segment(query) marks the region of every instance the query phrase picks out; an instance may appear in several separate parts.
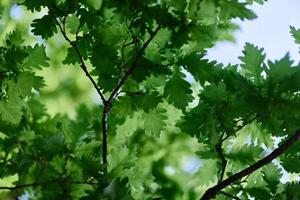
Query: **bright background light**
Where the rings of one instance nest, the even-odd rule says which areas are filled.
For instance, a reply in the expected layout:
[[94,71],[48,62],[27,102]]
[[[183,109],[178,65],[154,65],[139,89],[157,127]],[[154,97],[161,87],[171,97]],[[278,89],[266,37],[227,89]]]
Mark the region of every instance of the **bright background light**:
[[300,0],[268,0],[268,2],[263,5],[255,4],[251,7],[257,15],[257,19],[250,21],[243,21],[235,20],[240,25],[241,29],[235,32],[236,43],[226,42],[220,42],[213,48],[208,51],[207,58],[221,62],[225,64],[230,63],[236,64],[239,63],[238,56],[240,56],[245,42],[250,42],[257,46],[264,48],[267,54],[267,58],[272,60],[281,58],[289,51],[291,58],[298,62],[300,59],[299,46],[295,44],[290,32],[289,26],[291,25],[298,29],[300,26]]

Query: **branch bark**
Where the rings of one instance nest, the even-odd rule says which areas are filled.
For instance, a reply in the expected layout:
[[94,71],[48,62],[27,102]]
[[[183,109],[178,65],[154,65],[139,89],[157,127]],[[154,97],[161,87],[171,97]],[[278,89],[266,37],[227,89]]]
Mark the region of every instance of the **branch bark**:
[[[74,49],[76,53],[77,54],[81,64],[80,66],[81,68],[92,83],[103,103],[104,107],[102,114],[101,120],[102,126],[102,158],[103,164],[107,165],[107,153],[108,155],[107,146],[107,141],[108,125],[107,123],[108,119],[108,115],[111,109],[113,102],[117,95],[119,91],[129,77],[133,72],[136,67],[138,66],[138,62],[140,58],[143,54],[146,49],[158,32],[162,26],[158,25],[158,26],[150,35],[150,36],[143,45],[136,55],[131,66],[124,74],[117,83],[116,86],[111,93],[107,100],[105,98],[103,94],[97,84],[88,71],[82,56],[76,44],[76,42],[71,41],[69,37],[67,35],[64,27],[64,23],[62,20],[63,26],[60,24],[56,17],[57,16],[53,16],[60,30],[60,31],[65,39]],[[49,8],[50,10],[51,12],[51,8]],[[77,32],[76,35],[77,37]]]
[[108,155],[107,146],[107,139],[108,127],[107,123],[108,115],[112,106],[113,102],[122,86],[124,85],[126,81],[130,76],[133,72],[136,67],[138,67],[138,62],[140,58],[150,43],[159,31],[161,27],[160,24],[153,32],[137,53],[130,68],[126,71],[125,72],[124,76],[119,80],[116,86],[113,90],[108,99],[105,103],[104,105],[104,109],[102,115],[102,139],[103,137],[102,146],[102,159],[104,164],[107,164],[107,153]]
[[260,168],[271,162],[273,160],[282,154],[291,146],[300,139],[300,129],[298,129],[293,135],[284,142],[277,148],[274,150],[269,155],[262,159],[245,169],[235,174],[220,182],[214,186],[208,189],[200,199],[201,200],[209,200],[215,197],[217,193],[218,193],[223,189],[237,181],[244,177],[249,175],[251,174]]
[[67,35],[65,31],[65,28],[61,26],[61,25],[57,19],[56,16],[53,16],[60,30],[60,31],[65,39],[72,47],[75,51],[79,59],[81,64],[80,65],[81,68],[85,74],[91,82],[92,83],[94,88],[95,88],[103,103],[104,105],[106,101],[106,100],[103,94],[98,86],[96,82],[92,77],[90,73],[89,73],[85,63],[82,55],[76,44],[76,42],[71,41],[69,37]]

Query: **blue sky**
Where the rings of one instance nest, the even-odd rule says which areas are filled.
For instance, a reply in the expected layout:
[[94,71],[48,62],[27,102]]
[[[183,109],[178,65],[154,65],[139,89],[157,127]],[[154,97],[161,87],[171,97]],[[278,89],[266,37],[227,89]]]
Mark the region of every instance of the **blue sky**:
[[209,50],[207,58],[216,60],[225,64],[230,63],[235,64],[239,62],[238,58],[241,54],[245,42],[249,42],[264,48],[268,59],[279,59],[289,52],[291,57],[298,63],[300,59],[299,47],[294,43],[294,39],[290,36],[289,27],[291,25],[300,28],[300,0],[268,0],[268,2],[263,5],[255,4],[251,7],[257,15],[257,19],[250,21],[240,21],[236,20],[240,25],[241,29],[235,32],[236,43],[224,42],[220,42],[213,48]]

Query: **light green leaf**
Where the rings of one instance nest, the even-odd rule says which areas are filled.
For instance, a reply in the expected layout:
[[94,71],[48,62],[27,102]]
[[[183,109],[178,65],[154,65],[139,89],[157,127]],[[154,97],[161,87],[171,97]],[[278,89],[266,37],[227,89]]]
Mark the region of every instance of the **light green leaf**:
[[296,29],[295,27],[291,26],[290,27],[290,32],[294,38],[295,39],[295,43],[300,44],[300,29]]
[[158,109],[153,110],[149,111],[149,113],[143,113],[144,125],[146,133],[149,133],[153,135],[159,135],[166,125],[167,124],[163,121],[167,119],[166,115],[165,117],[166,110],[158,108]]
[[21,106],[13,104],[14,103],[8,102],[0,102],[0,115],[2,120],[8,123],[16,125],[17,124],[20,122],[22,115]]
[[259,82],[261,78],[261,75],[263,71],[262,65],[264,61],[266,54],[263,53],[264,49],[260,49],[257,47],[249,43],[246,43],[244,48],[243,53],[244,55],[238,58],[244,63],[242,65],[241,63],[242,71],[245,75],[247,77],[253,78],[255,82]]
[[26,49],[29,55],[25,58],[22,64],[22,67],[27,68],[35,68],[41,70],[43,66],[44,67],[48,67],[49,65],[48,61],[50,60],[47,56],[45,50],[45,46],[37,44],[33,47],[30,46],[27,48]]

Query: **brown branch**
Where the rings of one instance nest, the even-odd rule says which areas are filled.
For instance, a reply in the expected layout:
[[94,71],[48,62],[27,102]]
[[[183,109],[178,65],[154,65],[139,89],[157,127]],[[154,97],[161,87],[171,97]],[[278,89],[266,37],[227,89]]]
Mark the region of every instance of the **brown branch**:
[[215,149],[221,161],[221,168],[218,172],[218,183],[222,181],[224,177],[225,172],[227,164],[227,161],[224,155],[224,153],[222,148],[223,142],[226,140],[222,137],[224,137],[224,134],[226,134],[225,139],[228,136],[232,135],[230,131],[226,126],[220,116],[217,113],[217,118],[221,124],[221,125],[224,130],[221,135],[219,141],[215,146]]
[[107,135],[108,129],[107,122],[108,114],[111,108],[113,102],[119,91],[129,77],[133,72],[136,67],[138,66],[138,62],[140,58],[141,57],[148,46],[160,29],[162,27],[159,25],[150,36],[137,53],[130,68],[126,71],[125,72],[124,76],[118,81],[116,86],[113,90],[108,99],[104,104],[104,109],[102,115],[102,139],[103,137],[102,146],[102,159],[104,164],[107,164]]
[[[85,63],[83,59],[83,57],[80,52],[76,44],[77,39],[75,42],[71,41],[69,37],[67,35],[64,29],[57,19],[56,16],[53,16],[53,17],[57,24],[60,30],[60,31],[67,42],[72,46],[76,53],[79,59],[81,64],[80,65],[81,69],[83,70],[85,74],[91,82],[96,90],[101,99],[104,105],[106,101],[104,96],[101,91],[96,82],[92,77],[88,71]],[[64,19],[63,24],[65,21]],[[51,10],[51,8],[48,9]],[[65,26],[64,23],[63,26]]]
[[243,170],[231,176],[219,183],[212,187],[208,189],[200,199],[201,200],[210,200],[210,199],[215,197],[217,193],[218,193],[223,189],[237,181],[244,177],[249,175],[251,174],[260,168],[271,162],[271,161],[275,159],[282,154],[290,147],[296,142],[297,142],[300,137],[300,129],[298,129],[293,135],[284,142],[277,148],[274,150],[269,155]]
[[227,164],[227,160],[225,158],[222,147],[222,142],[221,142],[217,144],[216,143],[215,148],[218,154],[221,161],[221,169],[219,171],[218,183],[219,183],[223,180]]

